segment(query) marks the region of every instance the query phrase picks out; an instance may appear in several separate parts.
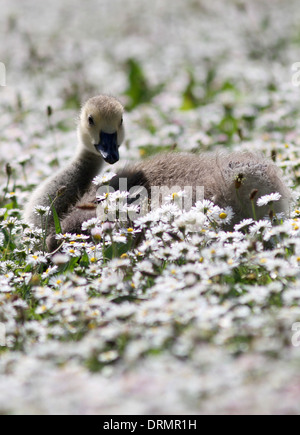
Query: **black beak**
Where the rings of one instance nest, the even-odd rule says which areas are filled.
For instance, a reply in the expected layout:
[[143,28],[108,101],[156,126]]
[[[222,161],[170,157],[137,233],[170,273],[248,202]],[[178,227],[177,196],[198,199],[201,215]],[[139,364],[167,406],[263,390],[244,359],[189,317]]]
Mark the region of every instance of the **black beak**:
[[113,164],[119,161],[119,153],[117,139],[117,132],[112,134],[101,132],[100,135],[100,143],[96,145],[95,146],[96,150],[101,154],[106,163]]

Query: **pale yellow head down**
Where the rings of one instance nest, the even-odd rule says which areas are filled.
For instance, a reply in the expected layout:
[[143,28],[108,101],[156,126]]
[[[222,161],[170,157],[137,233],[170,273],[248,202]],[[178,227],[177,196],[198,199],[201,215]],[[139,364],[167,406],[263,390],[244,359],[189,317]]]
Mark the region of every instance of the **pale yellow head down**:
[[[119,148],[123,141],[125,136],[125,132],[123,122],[124,109],[121,103],[113,97],[105,95],[99,95],[88,100],[81,110],[79,121],[78,132],[80,143],[85,149],[99,155],[99,152],[106,161],[105,156],[104,148],[110,146]],[[116,155],[115,157],[111,160],[116,160]],[[109,160],[108,158],[108,163],[113,163]],[[101,142],[105,144],[102,147]]]

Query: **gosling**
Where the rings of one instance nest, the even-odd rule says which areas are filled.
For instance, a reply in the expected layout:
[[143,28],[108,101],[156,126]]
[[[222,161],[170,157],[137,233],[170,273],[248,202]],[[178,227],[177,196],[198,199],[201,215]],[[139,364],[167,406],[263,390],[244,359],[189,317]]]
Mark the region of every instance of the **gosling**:
[[[234,152],[230,153],[206,153],[198,156],[178,153],[162,154],[123,169],[110,182],[111,186],[118,191],[120,178],[126,178],[128,191],[133,187],[140,186],[145,187],[151,200],[152,186],[171,188],[178,185],[183,191],[186,186],[191,186],[193,194],[192,202],[196,202],[195,194],[197,187],[204,186],[204,198],[212,201],[223,208],[229,206],[233,209],[234,217],[230,227],[244,219],[253,217],[253,210],[250,195],[257,191],[256,200],[265,195],[276,192],[280,193],[281,199],[274,204],[274,213],[288,213],[291,195],[282,178],[282,173],[273,162],[260,155],[249,152]],[[97,216],[96,203],[97,190],[92,181],[99,174],[105,162],[112,165],[119,160],[119,148],[124,140],[125,134],[123,119],[124,109],[119,101],[110,96],[100,95],[89,100],[82,108],[79,119],[77,152],[73,160],[63,169],[45,181],[32,195],[24,211],[24,217],[27,222],[41,228],[41,220],[35,211],[36,206],[48,207],[55,198],[55,207],[64,233],[82,233],[82,223]],[[51,214],[48,223],[48,247],[50,251],[56,247],[55,238],[55,224]],[[258,220],[264,218],[269,212],[268,207],[255,207]]]

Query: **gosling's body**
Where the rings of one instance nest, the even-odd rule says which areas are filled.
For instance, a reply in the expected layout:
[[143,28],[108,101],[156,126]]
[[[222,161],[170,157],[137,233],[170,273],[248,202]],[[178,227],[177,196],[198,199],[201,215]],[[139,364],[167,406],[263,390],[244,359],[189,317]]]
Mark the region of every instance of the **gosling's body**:
[[[234,214],[232,226],[244,219],[253,217],[253,210],[250,196],[254,189],[258,191],[255,197],[254,204],[261,197],[268,194],[277,192],[281,194],[281,200],[274,203],[274,212],[288,214],[291,196],[290,191],[283,181],[281,170],[271,161],[261,155],[248,152],[241,152],[223,153],[206,153],[198,155],[184,154],[173,154],[159,155],[125,170],[119,174],[117,178],[128,178],[128,190],[136,184],[145,186],[150,197],[153,186],[166,186],[170,189],[177,186],[183,190],[187,187],[192,187],[192,204],[197,200],[197,188],[204,187],[204,198],[210,200],[222,208],[229,206],[233,208]],[[262,219],[268,215],[270,207],[255,207],[257,219]],[[112,183],[115,189],[119,183],[116,178]],[[240,184],[237,179],[241,179]]]
[[[277,192],[281,194],[281,200],[273,204],[274,212],[288,214],[291,195],[289,190],[282,179],[281,170],[272,162],[261,155],[251,153],[235,152],[233,153],[207,153],[199,155],[172,153],[174,154],[162,154],[134,165],[126,167],[113,178],[110,184],[115,190],[119,190],[120,180],[126,178],[128,191],[135,186],[142,186],[146,188],[150,199],[153,186],[161,187],[166,186],[170,189],[174,188],[183,190],[187,187],[192,187],[193,196],[191,203],[195,204],[197,187],[204,186],[204,198],[212,201],[223,208],[230,206],[235,213],[229,229],[235,224],[246,218],[253,218],[253,211],[250,196],[253,190],[258,190],[253,204],[256,204],[257,199],[265,195]],[[62,223],[63,228],[65,232],[71,232],[80,233],[83,222],[96,216],[96,207],[90,210],[89,206],[95,202],[96,194],[96,186],[91,186],[90,190],[73,209]],[[269,215],[269,207],[259,207],[255,206],[257,219],[262,219]],[[237,185],[237,178],[242,176],[242,183]]]

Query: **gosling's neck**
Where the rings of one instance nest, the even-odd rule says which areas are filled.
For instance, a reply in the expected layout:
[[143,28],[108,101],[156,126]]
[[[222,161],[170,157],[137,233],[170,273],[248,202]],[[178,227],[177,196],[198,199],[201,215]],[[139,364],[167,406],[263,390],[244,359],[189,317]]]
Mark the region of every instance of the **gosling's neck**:
[[[77,201],[90,187],[93,179],[98,175],[104,165],[104,161],[101,155],[96,153],[79,143],[77,152],[74,158],[64,170],[60,172],[58,179],[60,179],[60,184],[64,184],[66,187],[68,196],[72,198],[76,197]],[[75,201],[71,199],[70,203]]]
[[[91,180],[97,175],[104,165],[104,162],[100,154],[99,155],[87,149],[80,147],[77,152],[75,156],[71,162],[71,166],[74,166],[74,164],[86,172],[87,178]],[[93,177],[92,174],[96,174]]]
[[78,139],[78,143],[76,153],[74,158],[71,162],[84,162],[93,163],[93,166],[98,166],[99,171],[104,164],[104,162],[101,155],[96,150],[90,141],[90,138],[78,130],[78,134],[77,135]]
[[[41,225],[40,217],[35,214],[35,207],[40,205],[47,207],[50,205],[50,197],[52,202],[55,198],[55,208],[59,218],[62,219],[89,189],[93,180],[99,173],[104,163],[102,157],[97,155],[79,144],[75,157],[70,161],[68,165],[48,179],[35,191],[25,209],[24,216],[27,222],[31,222],[37,226]],[[54,227],[54,222],[52,218],[48,221],[49,233]],[[57,195],[60,190],[62,190],[62,194],[58,196]]]

